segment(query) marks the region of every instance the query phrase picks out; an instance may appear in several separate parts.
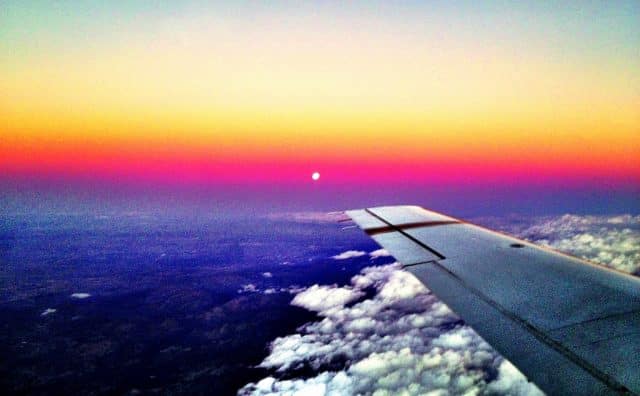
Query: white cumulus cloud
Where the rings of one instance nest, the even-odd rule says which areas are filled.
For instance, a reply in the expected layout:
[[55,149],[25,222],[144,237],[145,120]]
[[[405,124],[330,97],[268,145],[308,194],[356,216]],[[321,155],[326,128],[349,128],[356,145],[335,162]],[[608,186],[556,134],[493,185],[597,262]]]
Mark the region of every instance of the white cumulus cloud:
[[252,293],[259,292],[259,291],[258,287],[254,284],[244,284],[246,285],[242,285],[241,287],[238,291],[238,293]]
[[363,251],[352,250],[348,250],[332,257],[333,259],[338,260],[343,260],[352,258],[359,257],[366,255],[367,253]]
[[[248,384],[238,391],[240,395],[303,395],[316,393],[326,395],[475,395],[480,394],[538,396],[543,393],[514,366],[506,360],[410,274],[401,270],[398,264],[364,268],[347,286],[319,285],[294,291],[292,304],[320,313],[320,318],[299,328],[297,333],[275,339],[270,345],[270,353],[259,365],[269,370],[271,375],[255,383]],[[553,218],[549,217],[534,219],[516,229],[503,228],[516,236],[621,270],[638,274],[640,266],[640,216],[584,216],[566,215]],[[339,260],[363,256],[366,252],[351,250],[332,257]],[[371,258],[389,255],[383,248],[369,253]],[[299,372],[308,373],[303,377],[298,377]]]
[[[260,365],[279,374],[264,382],[249,384],[239,391],[240,395],[305,394],[312,389],[323,389],[324,394],[338,395],[361,394],[371,395],[422,394],[474,394],[487,389],[488,385],[495,379],[503,358],[466,325],[414,277],[401,269],[398,263],[384,266],[366,268],[352,279],[349,286],[313,286],[297,295],[291,303],[320,313],[323,319],[305,325],[300,329],[300,333],[278,338],[272,342],[269,354]],[[524,385],[514,380],[512,386],[505,380],[500,385],[513,394],[527,394],[536,388],[524,380]],[[282,374],[306,367],[317,374],[307,378],[278,379]],[[351,304],[372,288],[376,292],[372,298]]]
[[291,303],[293,305],[305,308],[312,311],[320,312],[324,312],[332,308],[342,306],[363,296],[365,293],[359,290],[347,287],[325,286],[313,285],[295,296]]
[[640,270],[640,216],[623,215],[619,216],[587,216],[565,215],[560,217],[538,221],[533,225],[519,232],[522,237],[553,248],[624,272],[638,274]]
[[369,255],[372,258],[387,257],[392,255],[385,249],[377,249],[377,250],[370,252]]

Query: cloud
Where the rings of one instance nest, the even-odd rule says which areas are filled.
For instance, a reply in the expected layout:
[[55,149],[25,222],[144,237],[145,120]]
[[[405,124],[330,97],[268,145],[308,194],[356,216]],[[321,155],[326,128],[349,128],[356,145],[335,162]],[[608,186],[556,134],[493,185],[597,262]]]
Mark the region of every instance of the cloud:
[[307,289],[298,285],[291,285],[287,287],[282,287],[278,288],[272,287],[264,289],[260,289],[257,285],[251,283],[242,285],[236,292],[240,294],[247,293],[262,293],[266,295],[278,293],[282,293],[297,294]]
[[[320,313],[322,319],[305,325],[300,329],[300,333],[278,338],[271,343],[270,353],[259,366],[273,371],[277,374],[255,384],[249,384],[240,390],[241,395],[292,394],[304,394],[316,390],[328,395],[363,394],[387,395],[402,394],[426,394],[433,391],[443,394],[473,394],[485,390],[499,371],[503,358],[466,325],[414,277],[401,269],[398,264],[366,268],[346,286],[314,286],[295,296],[291,303]],[[500,386],[513,394],[528,394],[534,386],[524,380],[524,385],[514,380],[501,382]],[[277,379],[299,370],[310,370],[315,374],[307,378]],[[374,290],[373,298],[358,301],[367,290]]]
[[280,288],[279,290],[280,292],[284,292],[292,294],[297,294],[307,289],[298,285],[291,285],[285,288]]
[[379,249],[369,253],[369,256],[374,259],[376,258],[383,257],[387,257],[392,255],[385,249]]
[[526,378],[513,364],[508,361],[504,360],[498,368],[498,375],[497,379],[489,384],[487,388],[487,393],[500,394],[506,394],[510,391],[523,396],[537,396],[543,394],[537,388],[531,387]]
[[87,293],[74,293],[70,295],[71,298],[80,299],[85,299],[91,296],[91,294]]
[[586,233],[575,235],[569,238],[554,240],[550,240],[546,243],[552,247],[599,263],[624,272],[632,273],[636,271],[640,268],[640,235],[628,229],[623,230],[605,230],[592,233]]
[[310,211],[306,212],[282,212],[269,214],[267,217],[271,220],[276,220],[293,221],[301,223],[335,223],[342,220],[347,219],[346,215],[342,212],[319,212]]
[[56,312],[57,312],[57,309],[50,308],[46,308],[41,314],[41,316],[47,316]]
[[250,293],[259,292],[259,290],[255,284],[246,284],[241,286],[241,289],[238,290],[238,293]]
[[[506,360],[410,274],[401,270],[398,264],[365,268],[345,286],[319,285],[298,291],[291,303],[319,313],[320,318],[301,327],[297,333],[275,339],[270,345],[270,354],[258,365],[272,374],[256,383],[248,384],[238,391],[240,395],[304,395],[309,394],[338,395],[360,394],[377,396],[402,394],[415,395],[485,394],[535,396],[543,394],[519,370]],[[517,236],[628,272],[638,271],[640,248],[640,216],[566,216],[535,219],[517,229],[506,230]],[[367,254],[359,251],[348,251],[334,257],[349,258]],[[384,254],[381,249],[368,254],[373,258]]]
[[263,272],[262,275],[263,277],[268,278],[272,278],[273,276],[274,275],[270,272]]
[[325,286],[314,285],[297,294],[291,302],[291,305],[302,307],[312,311],[323,313],[333,308],[342,306],[363,296],[365,293],[359,290],[347,287]]
[[585,216],[565,215],[557,218],[539,220],[533,225],[519,232],[522,237],[567,253],[628,273],[638,273],[640,269],[640,216],[623,215],[619,216]]
[[343,260],[352,258],[359,257],[366,255],[367,253],[363,251],[353,250],[348,250],[332,257],[333,259],[338,260]]

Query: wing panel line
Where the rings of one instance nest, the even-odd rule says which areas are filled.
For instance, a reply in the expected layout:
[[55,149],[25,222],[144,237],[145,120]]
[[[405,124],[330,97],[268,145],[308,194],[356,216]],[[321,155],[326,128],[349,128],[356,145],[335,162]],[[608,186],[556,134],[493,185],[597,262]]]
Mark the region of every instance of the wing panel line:
[[461,284],[465,288],[506,317],[517,323],[523,327],[539,340],[565,357],[614,390],[624,394],[634,394],[627,388],[609,375],[599,370],[588,362],[583,359],[562,344],[554,340],[543,332],[525,320],[516,316],[505,308],[476,289],[460,278],[437,261],[433,261],[429,263],[435,265],[440,269],[444,271]]
[[[447,225],[467,223],[450,217],[442,218],[435,213],[424,210],[424,214],[410,206],[367,207],[353,213],[364,224],[363,231],[392,253],[398,254],[410,263],[401,267],[417,276],[428,288],[431,283],[433,288],[442,294],[442,301],[450,303],[468,316],[470,323],[475,323],[498,348],[511,356],[552,392],[571,389],[571,383],[559,381],[562,385],[554,386],[559,379],[550,374],[538,373],[539,369],[555,361],[559,371],[574,375],[584,385],[581,389],[590,392],[620,393],[640,396],[640,392],[629,378],[634,375],[630,368],[633,362],[625,351],[622,362],[605,360],[604,364],[591,358],[590,351],[576,350],[576,344],[596,344],[613,339],[623,339],[632,335],[638,340],[637,331],[628,324],[612,333],[611,328],[619,322],[625,321],[626,315],[633,315],[633,323],[640,319],[638,307],[625,309],[619,304],[615,310],[624,312],[601,311],[601,317],[583,317],[583,321],[557,326],[569,320],[562,320],[550,329],[538,325],[537,319],[522,315],[516,306],[512,311],[510,301],[492,298],[496,283],[491,283],[486,295],[481,282],[477,282],[473,267],[450,257],[456,257],[457,251],[449,250],[458,246],[458,238],[464,230]],[[628,284],[614,278],[614,285],[622,284],[632,297],[637,296],[636,281]],[[620,344],[608,347],[598,347],[602,358],[604,353],[620,353]],[[577,258],[526,242],[521,243],[573,260]],[[519,242],[516,238],[481,227],[475,226],[482,231]],[[497,332],[488,325],[490,317],[501,323]],[[476,251],[464,245],[462,251],[472,254]],[[481,307],[487,316],[473,313]],[[603,266],[587,263],[594,267],[605,270]],[[517,347],[520,336],[523,343],[522,347]],[[450,232],[456,237],[451,241],[448,236]],[[573,268],[572,261],[566,263],[569,269]],[[492,253],[491,246],[483,250]],[[553,304],[554,298],[548,298],[549,304]],[[516,345],[511,344],[508,340],[516,341]],[[617,368],[625,370],[621,375]]]
[[418,245],[430,252],[441,259],[445,259],[446,257],[440,253],[423,243],[417,239],[410,235],[400,228],[384,219],[373,212],[368,208],[365,209],[365,211],[372,216],[386,224],[392,229],[397,232],[401,234]]
[[393,232],[397,229],[401,229],[403,230],[415,228],[431,227],[438,226],[456,224],[463,224],[458,221],[448,221],[429,221],[410,223],[404,223],[399,225],[395,225],[395,227],[388,226],[380,227],[369,228],[364,230],[370,236],[389,232]]
[[552,332],[569,328],[579,325],[587,324],[607,319],[626,316],[632,314],[640,312],[640,310],[630,310],[628,311],[615,313],[594,318],[582,321],[583,322],[572,323],[554,328],[550,330]]

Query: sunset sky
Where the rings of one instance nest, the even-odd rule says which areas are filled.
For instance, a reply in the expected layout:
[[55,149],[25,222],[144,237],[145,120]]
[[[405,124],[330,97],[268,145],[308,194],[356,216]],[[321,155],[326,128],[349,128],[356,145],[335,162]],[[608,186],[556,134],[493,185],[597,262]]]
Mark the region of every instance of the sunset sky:
[[303,2],[1,1],[0,10],[0,178],[52,177],[142,180],[165,183],[311,182],[311,172],[320,171],[322,183],[371,182],[400,179],[417,183],[431,181],[446,183],[534,180],[588,181],[594,178],[638,185],[640,176],[640,2],[624,2],[486,2]]

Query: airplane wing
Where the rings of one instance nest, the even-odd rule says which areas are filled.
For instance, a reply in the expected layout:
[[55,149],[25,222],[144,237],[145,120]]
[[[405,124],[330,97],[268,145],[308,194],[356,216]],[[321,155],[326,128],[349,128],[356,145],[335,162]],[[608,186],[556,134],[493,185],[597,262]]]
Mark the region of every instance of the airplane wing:
[[415,206],[391,206],[346,211],[355,223],[390,253],[488,342],[519,368],[525,375],[547,393],[561,395],[640,394],[640,279],[508,236]]

